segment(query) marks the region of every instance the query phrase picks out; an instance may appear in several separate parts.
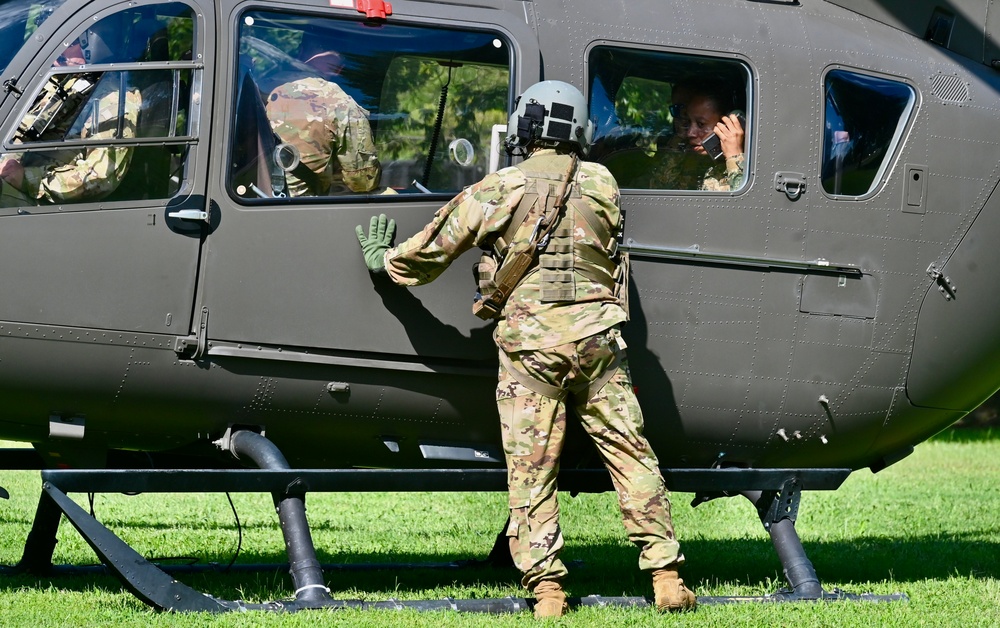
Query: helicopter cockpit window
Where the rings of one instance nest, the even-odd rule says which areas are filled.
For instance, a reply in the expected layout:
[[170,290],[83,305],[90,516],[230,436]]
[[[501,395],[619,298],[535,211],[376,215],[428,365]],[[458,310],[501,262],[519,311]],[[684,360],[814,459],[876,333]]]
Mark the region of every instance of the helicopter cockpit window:
[[881,181],[909,118],[915,101],[914,89],[902,82],[841,70],[832,70],[825,77],[825,116],[823,161],[821,178],[824,190],[830,195],[862,196],[872,192]]
[[[596,128],[594,141],[589,158],[607,166],[623,189],[719,191],[739,190],[746,180],[751,130],[748,125],[751,99],[749,69],[745,64],[733,60],[621,47],[598,46],[591,50],[588,58],[590,112]],[[718,123],[726,124],[731,137],[723,140],[713,132]]]
[[[8,151],[0,157],[0,207],[168,198],[180,190],[187,151],[195,139],[189,126],[191,114],[190,93],[197,71],[191,62],[194,37],[194,16],[191,7],[180,3],[167,3],[128,9],[88,24],[53,60],[45,80],[33,94],[18,126],[4,142]],[[133,64],[132,69],[117,69],[124,64]]]
[[7,0],[0,3],[0,72],[6,74],[8,66],[15,55],[29,38],[59,6],[64,4],[69,0]]
[[281,12],[244,12],[239,21],[239,47],[229,179],[232,196],[246,201],[354,198],[363,195],[454,193],[480,179],[488,171],[493,125],[506,123],[510,98],[511,47],[501,35],[488,32],[388,23],[375,28],[360,21]]

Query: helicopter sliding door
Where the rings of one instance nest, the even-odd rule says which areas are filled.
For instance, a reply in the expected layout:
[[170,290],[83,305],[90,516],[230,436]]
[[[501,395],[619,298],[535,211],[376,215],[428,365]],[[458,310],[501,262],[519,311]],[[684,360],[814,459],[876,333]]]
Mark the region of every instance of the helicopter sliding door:
[[229,69],[219,86],[231,92],[230,100],[218,99],[218,144],[227,156],[212,179],[220,211],[207,246],[203,303],[208,312],[209,353],[262,357],[276,347],[309,362],[321,353],[362,358],[412,360],[434,359],[492,362],[495,358],[489,327],[471,314],[473,252],[456,263],[461,270],[447,273],[434,284],[406,291],[370,275],[363,262],[354,227],[368,224],[371,216],[384,213],[398,222],[397,242],[418,231],[449,198],[488,172],[495,125],[506,123],[514,93],[537,78],[537,44],[524,23],[501,11],[397,2],[384,24],[372,25],[352,9],[330,9],[327,1],[293,10],[286,4],[256,3],[250,10],[230,1]]
[[202,86],[211,84],[211,71],[204,66],[204,50],[213,48],[213,3],[184,0],[160,3],[68,3],[49,16],[39,3],[24,3],[29,18],[15,25],[21,32],[3,34],[27,42],[10,61],[5,76],[14,76],[18,97],[7,96],[2,108],[0,171],[0,262],[5,270],[0,281],[0,321],[51,326],[187,335],[189,328],[200,250],[200,228],[170,214],[204,207],[204,182],[197,165],[207,163],[206,146],[199,145],[198,135],[205,122],[201,108]]

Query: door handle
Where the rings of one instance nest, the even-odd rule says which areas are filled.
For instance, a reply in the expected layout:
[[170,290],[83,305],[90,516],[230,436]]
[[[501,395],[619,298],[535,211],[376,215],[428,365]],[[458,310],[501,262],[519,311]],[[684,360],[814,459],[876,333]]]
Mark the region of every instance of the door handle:
[[181,219],[184,220],[197,220],[208,221],[209,213],[201,210],[187,209],[189,210],[181,210],[167,213],[168,217]]

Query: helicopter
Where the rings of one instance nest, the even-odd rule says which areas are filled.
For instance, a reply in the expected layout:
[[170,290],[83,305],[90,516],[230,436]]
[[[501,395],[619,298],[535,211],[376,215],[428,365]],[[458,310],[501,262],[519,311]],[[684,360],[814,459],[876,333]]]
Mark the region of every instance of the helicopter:
[[[736,0],[598,2],[586,0],[252,0],[14,0],[0,5],[0,142],[0,295],[0,438],[33,445],[0,451],[0,469],[42,469],[43,493],[18,571],[49,570],[56,529],[64,514],[133,593],[156,608],[180,610],[294,609],[347,603],[325,599],[302,501],[307,490],[503,490],[506,482],[498,419],[491,403],[498,368],[489,325],[471,314],[471,276],[453,270],[426,287],[393,290],[367,272],[353,230],[379,212],[394,217],[401,233],[416,233],[455,193],[510,162],[500,149],[516,96],[540,79],[558,79],[580,86],[596,131],[587,158],[605,164],[619,180],[625,224],[620,245],[631,256],[630,321],[623,330],[647,432],[672,490],[696,492],[696,502],[740,493],[753,501],[792,585],[783,599],[828,599],[793,529],[801,492],[834,489],[856,469],[880,471],[971,411],[1000,387],[1000,323],[996,319],[1000,217],[997,164],[1000,49],[993,35],[999,26],[982,1]],[[293,603],[250,605],[201,595],[146,561],[68,498],[66,492],[172,491],[269,491],[275,496],[297,593]],[[365,112],[380,170],[378,187],[358,192],[338,185],[302,194],[291,189],[302,155],[274,135],[266,117],[268,96],[285,72],[307,72],[306,42],[320,42],[339,59],[329,78]],[[746,177],[732,190],[673,189],[655,176],[677,124],[669,105],[678,85],[709,81],[725,90],[745,121]],[[571,491],[607,491],[611,485],[592,449],[580,435],[568,437],[559,485]],[[467,601],[466,610],[511,610],[499,601]]]

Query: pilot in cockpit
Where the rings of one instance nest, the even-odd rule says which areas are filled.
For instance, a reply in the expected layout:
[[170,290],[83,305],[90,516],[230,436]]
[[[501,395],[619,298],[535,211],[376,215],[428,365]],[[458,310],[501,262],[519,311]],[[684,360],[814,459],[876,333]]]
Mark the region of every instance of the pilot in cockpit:
[[[23,119],[14,136],[14,143],[26,144],[35,141],[123,139],[135,137],[141,102],[140,91],[130,84],[122,87],[116,79],[120,73],[104,72],[54,73],[46,83]],[[92,147],[10,154],[0,159],[2,206],[16,206],[100,200],[115,190],[126,174],[132,157],[132,148],[125,146]],[[86,29],[54,62],[54,67],[91,65],[113,61],[116,33],[120,28],[118,16],[110,16]]]

